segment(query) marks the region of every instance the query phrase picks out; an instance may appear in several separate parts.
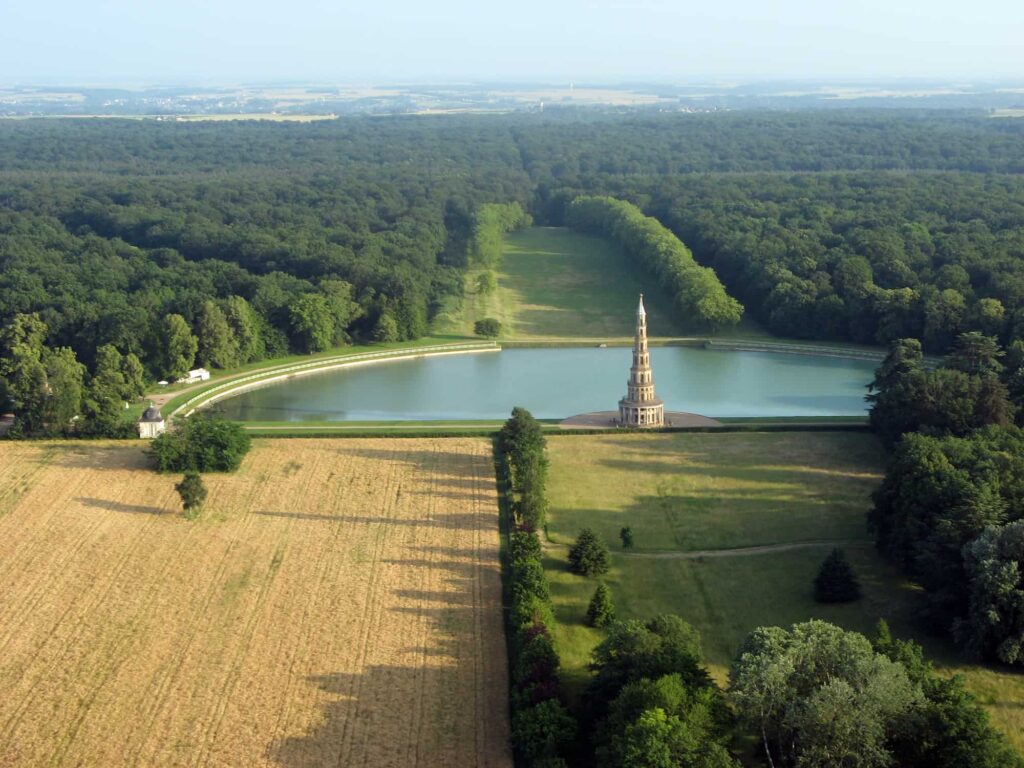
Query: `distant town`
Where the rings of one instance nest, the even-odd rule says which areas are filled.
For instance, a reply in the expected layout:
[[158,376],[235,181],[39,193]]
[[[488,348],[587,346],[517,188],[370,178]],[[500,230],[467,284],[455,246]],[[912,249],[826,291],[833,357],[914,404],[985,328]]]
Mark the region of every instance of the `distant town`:
[[562,110],[583,107],[626,112],[644,110],[692,112],[758,108],[783,109],[814,108],[890,108],[985,109],[997,116],[1024,116],[1024,82],[986,82],[964,83],[902,80],[891,82],[825,82],[803,81],[678,83],[584,83],[562,82],[326,85],[314,84],[265,84],[186,87],[27,85],[0,86],[0,117],[68,117],[99,116],[171,119],[272,119],[285,120],[328,119],[345,115],[427,114]]

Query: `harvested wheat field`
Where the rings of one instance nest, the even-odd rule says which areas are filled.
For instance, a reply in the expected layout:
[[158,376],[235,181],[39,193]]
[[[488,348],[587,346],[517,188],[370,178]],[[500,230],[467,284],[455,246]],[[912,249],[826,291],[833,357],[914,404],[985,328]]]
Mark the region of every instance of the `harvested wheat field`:
[[139,443],[0,443],[0,764],[7,766],[413,766],[510,765],[506,657],[500,605],[499,534],[490,443],[481,439],[258,440],[237,475],[205,477],[210,493],[200,520],[188,522],[180,515],[174,477],[149,472]]

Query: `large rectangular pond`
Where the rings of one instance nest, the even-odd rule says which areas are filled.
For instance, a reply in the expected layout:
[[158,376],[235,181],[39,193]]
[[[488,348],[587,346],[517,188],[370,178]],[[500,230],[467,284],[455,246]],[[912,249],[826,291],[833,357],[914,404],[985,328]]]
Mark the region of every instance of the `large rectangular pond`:
[[[506,418],[513,405],[526,406],[537,418],[562,418],[585,412],[616,409],[618,399],[625,394],[631,358],[630,348],[520,348],[488,353],[413,359],[337,370],[293,379],[243,393],[217,404],[232,420],[251,421],[477,420]],[[656,390],[669,410],[692,412],[714,417],[763,416],[834,416],[863,414],[866,409],[864,396],[877,362],[832,357],[657,346],[651,350]]]

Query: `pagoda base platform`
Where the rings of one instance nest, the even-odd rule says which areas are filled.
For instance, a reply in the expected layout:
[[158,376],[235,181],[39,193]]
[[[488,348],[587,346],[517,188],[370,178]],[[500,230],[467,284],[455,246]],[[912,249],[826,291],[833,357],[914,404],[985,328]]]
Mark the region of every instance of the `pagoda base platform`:
[[[570,417],[560,422],[559,427],[563,429],[620,429],[618,422],[619,413],[617,410],[586,413]],[[664,428],[690,428],[697,427],[710,428],[724,426],[721,422],[701,415],[683,412],[666,411]],[[630,427],[635,430],[646,429],[643,427]]]

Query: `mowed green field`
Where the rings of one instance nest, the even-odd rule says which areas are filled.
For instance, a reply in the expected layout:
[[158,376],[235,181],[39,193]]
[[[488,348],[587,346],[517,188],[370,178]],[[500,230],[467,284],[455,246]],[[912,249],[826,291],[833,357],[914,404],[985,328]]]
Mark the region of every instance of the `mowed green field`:
[[[816,617],[865,633],[872,632],[878,618],[885,618],[899,636],[915,636],[945,670],[961,672],[1019,749],[1024,747],[1024,676],[965,662],[943,641],[920,636],[909,620],[919,596],[892,566],[878,556],[865,529],[864,514],[883,472],[881,449],[872,434],[811,432],[805,433],[629,434],[549,437],[550,491],[549,543],[546,561],[558,622],[557,637],[566,682],[571,695],[583,684],[591,650],[603,634],[584,625],[585,610],[597,582],[567,572],[567,546],[585,525],[594,528],[612,547],[613,568],[606,577],[620,618],[646,619],[663,612],[678,613],[700,630],[707,662],[716,678],[725,683],[728,666],[742,637],[759,625],[788,625]],[[854,604],[822,606],[812,600],[812,581],[823,558],[832,546],[843,546],[862,580],[865,597]],[[633,527],[635,548],[623,553],[617,533],[623,524]]]
[[626,338],[633,334],[638,293],[644,292],[647,299],[650,333],[654,336],[679,336],[687,330],[674,319],[670,300],[650,277],[633,267],[618,247],[603,238],[576,233],[564,228],[536,227],[512,233],[506,237],[504,255],[497,271],[498,289],[490,294],[476,294],[475,283],[479,271],[470,271],[462,308],[442,316],[436,327],[438,331],[471,334],[474,320],[491,316],[502,322],[504,339],[600,338]]

